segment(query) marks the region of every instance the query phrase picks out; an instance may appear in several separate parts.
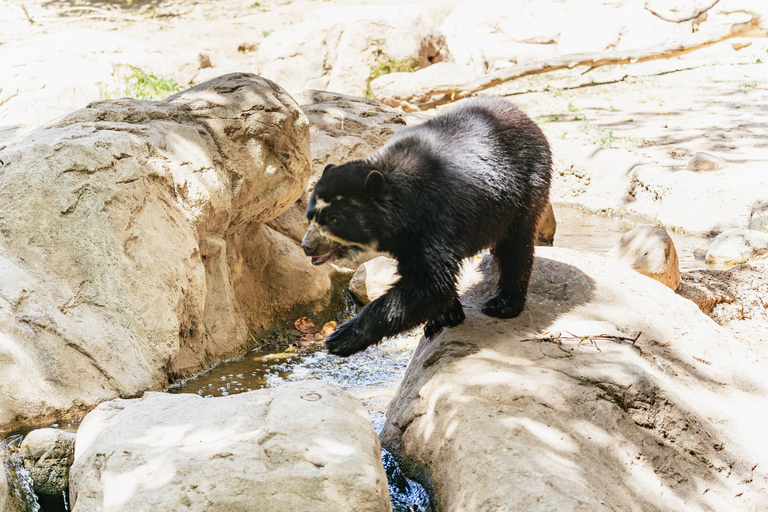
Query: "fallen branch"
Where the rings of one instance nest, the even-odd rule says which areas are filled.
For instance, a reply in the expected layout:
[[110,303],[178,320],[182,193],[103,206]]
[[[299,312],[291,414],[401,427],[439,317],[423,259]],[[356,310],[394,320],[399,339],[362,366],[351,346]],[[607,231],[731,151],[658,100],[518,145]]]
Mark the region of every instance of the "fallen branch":
[[408,83],[419,73],[428,71],[430,67],[411,73],[394,73],[377,78],[371,82],[371,90],[378,101],[394,107],[403,107],[406,111],[425,110],[464,98],[511,80],[531,75],[584,66],[588,66],[588,71],[600,66],[642,63],[647,61],[674,58],[710,46],[727,39],[737,37],[768,37],[767,33],[763,30],[758,16],[753,15],[748,22],[720,26],[707,31],[698,32],[689,37],[676,39],[646,48],[598,53],[569,54],[527,64],[510,66],[475,80],[464,83],[442,84],[409,88]]
[[696,8],[691,12],[682,15],[674,16],[671,14],[675,11],[668,10],[664,14],[659,8],[652,6],[650,1],[645,4],[644,8],[662,20],[669,22],[679,23],[694,20],[709,10],[720,1],[718,0],[710,0],[706,6]]
[[561,350],[568,353],[562,345],[562,341],[577,341],[579,346],[585,343],[591,344],[598,352],[602,352],[595,340],[602,340],[618,342],[627,342],[634,346],[642,333],[640,332],[633,338],[619,336],[606,334],[577,336],[569,332],[567,336],[557,333],[539,338],[532,338],[520,340],[526,342],[541,342],[556,343]]

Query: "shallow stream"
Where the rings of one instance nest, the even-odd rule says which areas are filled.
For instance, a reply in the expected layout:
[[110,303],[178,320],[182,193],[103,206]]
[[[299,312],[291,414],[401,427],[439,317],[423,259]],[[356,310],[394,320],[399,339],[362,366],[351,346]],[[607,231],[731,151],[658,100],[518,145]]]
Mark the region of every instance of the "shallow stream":
[[[206,397],[224,396],[269,387],[275,387],[289,381],[316,379],[331,383],[350,392],[361,400],[369,410],[375,427],[380,428],[383,424],[387,404],[398,386],[420,334],[419,330],[394,338],[364,352],[345,359],[327,355],[320,346],[303,349],[285,346],[267,349],[254,349],[242,357],[223,362],[206,372],[194,377],[175,383],[167,391],[171,393],[193,393]],[[585,252],[607,253],[624,233],[644,222],[636,220],[587,214],[574,207],[554,207],[558,223],[554,246],[570,248]],[[428,495],[420,485],[404,477],[391,455],[382,450],[382,456],[389,479],[394,512],[430,512],[432,508]],[[11,490],[21,512],[35,512],[39,509],[30,492],[30,483],[18,460],[17,450],[23,436],[18,434],[0,439],[0,459],[5,459],[5,468],[11,482]],[[678,253],[681,271],[703,268],[714,268],[693,255],[693,250],[708,243],[708,239],[670,233]],[[347,308],[338,320],[355,313],[352,309]],[[77,428],[75,423],[60,426],[69,430]]]

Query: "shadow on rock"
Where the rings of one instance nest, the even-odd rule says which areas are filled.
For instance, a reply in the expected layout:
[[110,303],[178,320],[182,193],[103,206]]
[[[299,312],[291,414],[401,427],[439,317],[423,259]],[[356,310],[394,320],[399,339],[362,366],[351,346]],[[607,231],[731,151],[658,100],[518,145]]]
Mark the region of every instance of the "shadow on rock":
[[670,289],[607,258],[560,249],[539,248],[525,312],[513,320],[498,320],[479,314],[480,306],[493,289],[487,260],[465,271],[467,322],[419,345],[390,408],[382,436],[383,445],[398,456],[409,473],[431,488],[441,510],[754,510],[767,506],[765,465],[768,451],[758,432],[768,414],[764,381],[738,350],[739,345],[688,301],[676,296]]

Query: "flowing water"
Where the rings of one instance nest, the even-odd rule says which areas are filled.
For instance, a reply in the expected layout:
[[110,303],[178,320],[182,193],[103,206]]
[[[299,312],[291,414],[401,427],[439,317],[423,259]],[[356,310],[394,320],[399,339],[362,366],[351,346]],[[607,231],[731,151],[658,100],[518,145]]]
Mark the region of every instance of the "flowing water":
[[[364,352],[345,359],[327,355],[320,346],[303,349],[284,345],[267,349],[255,349],[242,357],[221,363],[207,372],[173,384],[167,391],[171,393],[193,393],[206,397],[224,396],[269,387],[274,387],[290,381],[317,379],[331,383],[348,391],[362,400],[371,412],[373,424],[379,430],[383,425],[385,407],[401,379],[420,334],[419,330],[394,338]],[[643,223],[633,219],[586,214],[579,209],[568,207],[554,207],[558,223],[554,245],[594,253],[607,253],[625,232]],[[14,503],[20,512],[36,512],[40,509],[35,500],[31,482],[19,459],[18,448],[23,436],[18,434],[0,439],[0,460],[4,461]],[[433,510],[429,496],[419,484],[406,478],[397,466],[391,454],[382,449],[382,458],[388,475],[394,512],[428,512]],[[671,236],[675,244],[682,271],[700,268],[713,268],[694,256],[693,250],[707,244],[709,239],[683,235],[672,232]],[[342,321],[356,314],[357,309],[348,295],[342,298],[342,310],[337,320]],[[76,423],[62,426],[68,430],[76,428]]]
[[34,484],[29,474],[24,468],[19,452],[19,447],[23,438],[22,434],[15,434],[4,438],[0,437],[0,470],[4,470],[4,474],[0,473],[0,478],[6,477],[8,482],[9,500],[9,510],[15,512],[40,512],[40,507],[33,489]]

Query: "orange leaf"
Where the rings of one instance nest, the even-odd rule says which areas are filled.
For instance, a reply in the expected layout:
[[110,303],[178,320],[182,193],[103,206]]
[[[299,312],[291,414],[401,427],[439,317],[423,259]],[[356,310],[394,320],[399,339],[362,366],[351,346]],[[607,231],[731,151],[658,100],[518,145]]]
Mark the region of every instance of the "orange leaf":
[[333,332],[334,332],[337,327],[337,323],[334,321],[330,321],[325,324],[322,329],[320,333],[323,337],[324,338],[328,336]]
[[301,332],[306,333],[313,333],[317,332],[317,328],[315,324],[312,320],[307,317],[302,317],[296,320],[294,324],[295,328]]

